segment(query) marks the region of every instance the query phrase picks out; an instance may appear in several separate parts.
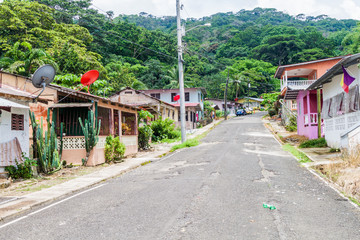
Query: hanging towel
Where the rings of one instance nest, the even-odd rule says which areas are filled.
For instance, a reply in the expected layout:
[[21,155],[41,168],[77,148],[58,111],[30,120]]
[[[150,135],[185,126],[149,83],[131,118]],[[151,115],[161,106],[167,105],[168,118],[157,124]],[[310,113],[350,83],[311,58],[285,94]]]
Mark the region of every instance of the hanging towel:
[[22,156],[22,152],[20,144],[17,138],[16,136],[15,138],[7,142],[1,143],[0,144],[0,167],[3,167],[12,165],[16,166],[15,159],[19,162],[17,163],[22,163],[23,161]]

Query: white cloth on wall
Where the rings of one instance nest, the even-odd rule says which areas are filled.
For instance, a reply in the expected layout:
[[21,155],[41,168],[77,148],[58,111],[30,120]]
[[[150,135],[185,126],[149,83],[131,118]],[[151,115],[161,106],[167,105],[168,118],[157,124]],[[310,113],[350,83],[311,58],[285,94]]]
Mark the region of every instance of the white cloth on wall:
[[22,152],[20,144],[16,136],[15,138],[7,142],[1,143],[0,144],[0,167],[3,167],[12,165],[16,165],[15,159],[18,163],[22,163],[23,161],[22,156]]

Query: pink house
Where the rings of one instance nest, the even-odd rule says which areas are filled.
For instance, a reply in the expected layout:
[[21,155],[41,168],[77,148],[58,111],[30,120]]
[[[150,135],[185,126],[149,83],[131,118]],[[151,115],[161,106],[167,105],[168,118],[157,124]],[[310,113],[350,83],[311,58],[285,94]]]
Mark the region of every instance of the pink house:
[[[284,100],[281,100],[282,106],[282,117],[287,122],[291,116],[297,117],[297,134],[305,136],[311,139],[318,138],[318,128],[319,120],[318,115],[317,90],[312,90],[308,91],[307,88],[343,58],[344,56],[336,57],[312,61],[289,65],[279,66],[275,74],[276,78],[281,79],[281,95]],[[320,90],[320,100],[322,105],[322,93]],[[323,125],[321,119],[319,124]]]

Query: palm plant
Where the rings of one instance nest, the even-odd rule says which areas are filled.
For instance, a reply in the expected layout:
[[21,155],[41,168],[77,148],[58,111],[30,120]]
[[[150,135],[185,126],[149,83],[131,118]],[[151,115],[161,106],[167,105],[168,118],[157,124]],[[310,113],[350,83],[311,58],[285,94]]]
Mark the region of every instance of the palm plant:
[[7,51],[4,55],[4,57],[0,58],[0,67],[4,68],[5,71],[7,71],[25,76],[30,76],[30,74],[34,72],[36,68],[42,65],[47,64],[51,64],[57,68],[57,64],[53,61],[50,55],[46,53],[43,49],[32,48],[31,44],[27,42],[16,42],[12,48]]
[[[168,77],[170,80],[170,82],[166,85],[163,87],[166,89],[178,89],[179,87],[179,79],[178,68],[176,67],[171,68],[173,69],[168,70]],[[190,81],[185,81],[184,79],[184,87],[187,88],[191,87],[192,86],[192,82]]]

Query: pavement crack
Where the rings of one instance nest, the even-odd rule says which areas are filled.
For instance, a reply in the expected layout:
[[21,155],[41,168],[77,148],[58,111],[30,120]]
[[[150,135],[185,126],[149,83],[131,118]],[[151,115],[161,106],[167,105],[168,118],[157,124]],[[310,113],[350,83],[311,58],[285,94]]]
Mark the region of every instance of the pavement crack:
[[258,163],[261,168],[261,173],[263,177],[264,178],[254,180],[254,182],[270,182],[270,177],[272,177],[276,175],[271,171],[266,170],[265,167],[265,166],[260,155],[260,154],[257,155],[258,159]]

